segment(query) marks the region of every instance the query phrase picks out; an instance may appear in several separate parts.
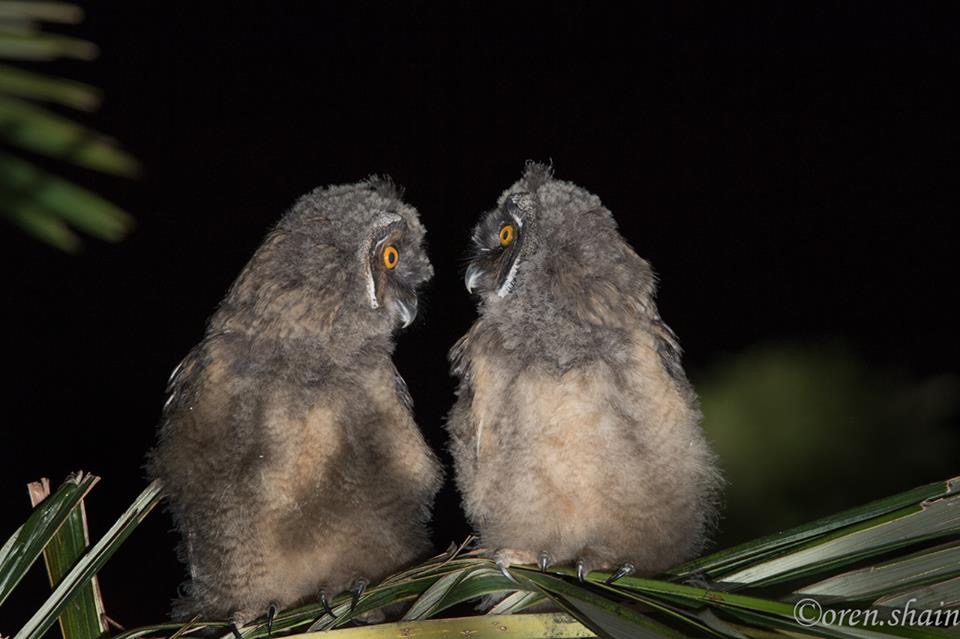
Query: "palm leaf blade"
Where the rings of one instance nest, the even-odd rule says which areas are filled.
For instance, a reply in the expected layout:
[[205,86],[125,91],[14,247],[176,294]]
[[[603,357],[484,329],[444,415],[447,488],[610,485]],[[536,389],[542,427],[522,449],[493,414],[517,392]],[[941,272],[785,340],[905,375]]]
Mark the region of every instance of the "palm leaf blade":
[[819,582],[805,586],[796,593],[801,596],[814,596],[826,598],[840,598],[851,600],[875,598],[886,593],[908,589],[913,586],[944,581],[960,574],[960,545],[941,547],[888,562],[833,576]]
[[130,155],[117,148],[112,140],[62,117],[16,99],[0,98],[0,128],[4,131],[7,141],[26,150],[71,163],[85,168],[116,175],[131,176],[137,173],[138,164]]
[[43,101],[83,110],[94,110],[100,103],[100,92],[93,87],[82,83],[62,78],[54,78],[34,73],[6,65],[0,65],[0,93],[21,98]]
[[[6,65],[0,65],[0,142],[39,155],[108,174],[131,176],[139,171],[138,163],[108,138],[64,117],[34,105],[30,101],[42,101],[84,110],[93,110],[99,105],[100,97],[98,90],[82,83],[51,77]],[[0,157],[0,214],[32,236],[66,252],[78,252],[81,242],[68,225],[108,241],[117,241],[123,238],[132,226],[132,220],[125,212],[91,192],[52,175],[19,158],[3,153]],[[83,9],[72,3],[0,0],[0,58],[29,61],[45,61],[63,58],[92,59],[99,55],[96,45],[85,40],[46,32],[41,28],[40,21],[75,23],[83,19]]]
[[885,498],[779,533],[756,540],[691,561],[668,571],[667,575],[677,577],[687,577],[695,575],[718,576],[728,573],[743,565],[778,553],[834,531],[872,519],[929,500],[947,496],[960,491],[960,476],[941,482],[935,482]]
[[79,237],[71,231],[61,218],[39,207],[26,203],[15,202],[6,204],[6,211],[3,210],[3,204],[0,204],[0,213],[4,214],[15,225],[34,237],[66,252],[71,253],[77,252],[82,244]]
[[740,584],[767,585],[817,573],[867,557],[915,543],[960,532],[960,496],[955,495],[938,499],[860,524],[849,530],[840,531],[787,554],[756,564],[722,577],[719,581]]
[[62,524],[85,496],[100,479],[96,476],[80,473],[76,473],[68,478],[58,489],[55,494],[47,499],[35,509],[25,523],[11,536],[0,550],[0,605],[5,600],[30,568]]
[[98,48],[93,43],[80,39],[42,33],[38,34],[34,33],[19,34],[9,33],[0,33],[0,57],[34,61],[53,60],[60,58],[70,58],[88,60],[95,58],[98,54]]
[[528,580],[581,622],[602,636],[608,636],[616,639],[634,637],[684,637],[681,633],[641,613],[630,606],[607,597],[594,591],[558,578],[532,570],[517,571],[522,574],[524,581]]
[[[116,241],[122,238],[132,226],[132,218],[114,205],[89,191],[43,171],[25,161],[0,152],[0,183],[6,186],[10,192],[19,195],[21,201],[29,203],[31,208],[41,208],[57,215],[78,228],[105,240]],[[13,207],[7,202],[2,202],[8,209]]]
[[[73,509],[57,533],[44,549],[44,558],[51,587],[55,587],[85,550],[89,544],[89,540],[84,503],[82,499],[77,507]],[[104,610],[96,578],[93,578],[87,586],[82,588],[71,604],[65,609],[59,620],[63,639],[94,639],[105,632],[106,628],[102,621]],[[49,494],[49,482],[45,479],[28,485],[32,505],[36,508]]]
[[40,639],[58,617],[71,602],[79,590],[86,585],[159,501],[161,490],[160,482],[153,481],[141,494],[128,509],[107,532],[73,567],[59,583],[52,594],[15,636],[15,639]]
[[[955,611],[960,607],[960,578],[955,578],[943,582],[908,591],[889,595],[879,599],[874,603],[879,606],[896,607],[903,606],[910,602],[917,607],[925,606],[951,608]],[[960,624],[960,615],[955,620]]]
[[83,18],[83,12],[79,7],[70,3],[58,2],[49,2],[25,0],[6,0],[0,3],[0,19],[14,20],[43,21],[65,23],[77,23]]

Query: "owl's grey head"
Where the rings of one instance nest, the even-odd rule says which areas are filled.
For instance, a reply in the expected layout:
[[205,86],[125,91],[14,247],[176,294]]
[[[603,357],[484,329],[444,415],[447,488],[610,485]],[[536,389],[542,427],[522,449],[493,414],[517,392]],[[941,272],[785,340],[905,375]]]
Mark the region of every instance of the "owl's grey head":
[[434,274],[424,248],[425,231],[414,208],[403,202],[397,188],[387,179],[373,178],[358,183],[317,189],[301,197],[272,230],[234,284],[210,328],[246,332],[264,336],[312,338],[325,337],[340,342],[345,350],[359,345],[369,338],[389,336],[395,328],[408,326],[416,316],[418,301],[417,289]]
[[621,237],[612,214],[595,195],[574,184],[554,178],[550,166],[529,163],[522,178],[501,194],[496,208],[482,215],[472,234],[472,254],[465,275],[466,288],[480,297],[482,314],[488,323],[498,323],[507,346],[524,343],[532,350],[555,355],[559,360],[574,359],[600,345],[598,341],[611,339],[610,331],[604,332],[603,327],[616,330],[629,326],[638,313],[656,314],[652,299],[656,279],[646,261],[639,257]]

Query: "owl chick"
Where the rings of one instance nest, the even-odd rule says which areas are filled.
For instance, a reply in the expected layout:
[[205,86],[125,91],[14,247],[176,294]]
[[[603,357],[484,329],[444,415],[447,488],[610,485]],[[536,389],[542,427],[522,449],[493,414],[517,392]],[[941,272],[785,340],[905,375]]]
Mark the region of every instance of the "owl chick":
[[210,320],[205,337],[173,372],[157,445],[148,458],[148,472],[163,481],[172,516],[182,535],[181,556],[190,567],[186,596],[175,604],[175,617],[231,618],[240,625],[268,611],[350,589],[381,578],[430,551],[427,526],[431,504],[441,482],[441,467],[412,419],[410,396],[391,359],[394,329],[411,324],[417,309],[417,287],[433,276],[423,245],[425,231],[414,208],[404,203],[390,181],[373,179],[356,184],[317,189],[299,199],[267,236]]
[[496,209],[484,215],[472,234],[473,254],[465,275],[466,288],[480,296],[480,317],[450,353],[454,374],[460,378],[458,398],[447,420],[457,483],[468,518],[507,576],[512,563],[576,564],[579,577],[594,569],[614,572],[614,580],[634,571],[652,575],[693,556],[700,550],[713,520],[720,475],[701,428],[697,398],[683,371],[676,336],[659,317],[654,301],[656,279],[650,267],[620,236],[613,217],[596,196],[571,183],[554,179],[550,168],[531,163],[522,178],[502,195]]

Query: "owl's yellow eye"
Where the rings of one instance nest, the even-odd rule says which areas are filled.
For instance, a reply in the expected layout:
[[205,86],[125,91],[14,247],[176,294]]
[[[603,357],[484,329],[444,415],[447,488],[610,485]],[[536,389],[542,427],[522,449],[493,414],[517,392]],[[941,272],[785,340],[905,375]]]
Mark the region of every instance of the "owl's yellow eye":
[[501,246],[505,247],[509,245],[513,242],[514,238],[514,228],[512,224],[506,224],[499,230],[499,241]]
[[393,270],[397,265],[399,261],[399,251],[395,246],[389,245],[384,250],[382,256],[384,266],[389,270]]

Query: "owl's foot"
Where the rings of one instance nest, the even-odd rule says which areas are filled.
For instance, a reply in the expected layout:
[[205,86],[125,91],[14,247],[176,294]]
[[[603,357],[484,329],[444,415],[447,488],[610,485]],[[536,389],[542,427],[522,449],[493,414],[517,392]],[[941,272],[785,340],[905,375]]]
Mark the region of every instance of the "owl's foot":
[[624,562],[605,582],[606,584],[610,585],[620,579],[631,575],[635,573],[636,569],[634,564],[630,562]]
[[230,624],[229,628],[232,634],[234,635],[235,639],[243,639],[242,635],[236,622]]
[[366,589],[369,582],[364,578],[361,577],[356,580],[353,587],[350,589],[351,599],[350,612],[353,612],[360,598]]
[[493,552],[492,557],[498,569],[504,577],[514,583],[519,583],[513,574],[510,572],[509,567],[515,565],[521,565],[538,564],[538,560],[537,555],[529,551],[504,548],[500,548]]

